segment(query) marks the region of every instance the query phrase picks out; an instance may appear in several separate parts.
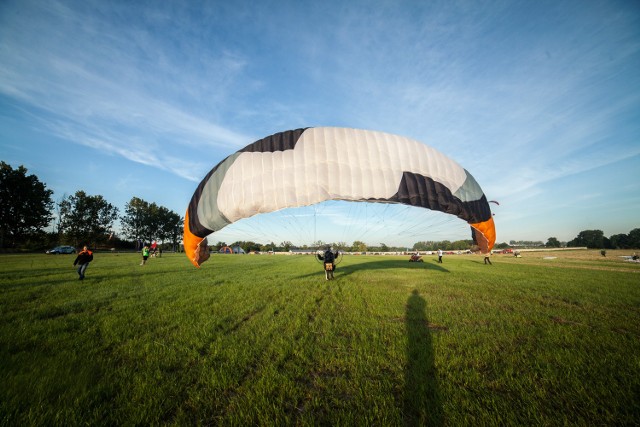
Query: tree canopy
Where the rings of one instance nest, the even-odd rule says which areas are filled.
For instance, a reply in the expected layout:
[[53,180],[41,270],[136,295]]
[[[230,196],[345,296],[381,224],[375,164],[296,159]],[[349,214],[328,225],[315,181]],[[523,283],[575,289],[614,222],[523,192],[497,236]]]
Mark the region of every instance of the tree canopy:
[[599,248],[605,248],[605,240],[603,231],[599,230],[585,230],[580,232],[576,238],[568,242],[567,243],[567,247],[578,247]]
[[102,241],[107,240],[108,236],[111,232],[114,222],[118,219],[118,208],[109,203],[100,195],[92,196],[88,195],[83,191],[79,190],[73,195],[67,197],[60,202],[60,221],[62,231],[72,239],[75,246],[82,244],[89,244],[94,245]]
[[48,189],[35,175],[29,173],[23,165],[15,169],[1,160],[0,165],[0,247],[14,247],[23,243],[30,237],[43,231],[53,218],[51,211],[54,203],[52,199],[53,191]]
[[153,240],[158,240],[162,242],[170,241],[174,246],[178,244],[182,231],[182,224],[183,220],[181,216],[165,207],[149,202],[137,197],[133,197],[125,206],[125,213],[121,218],[121,224],[124,235],[133,240],[141,240],[145,242],[150,242]]
[[559,240],[555,237],[549,237],[549,238],[546,244],[544,245],[547,247],[553,248],[557,248],[561,247],[561,244]]

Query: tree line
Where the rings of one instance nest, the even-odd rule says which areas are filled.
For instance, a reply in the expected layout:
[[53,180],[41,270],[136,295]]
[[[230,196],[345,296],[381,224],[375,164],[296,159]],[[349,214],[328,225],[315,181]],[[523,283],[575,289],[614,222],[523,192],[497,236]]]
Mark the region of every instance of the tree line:
[[[52,199],[53,191],[46,188],[45,184],[23,166],[14,169],[4,161],[0,161],[0,249],[24,249],[31,250],[53,245],[66,244],[76,246],[136,248],[143,242],[157,241],[176,248],[181,241],[183,217],[165,207],[134,197],[126,204],[123,216],[119,214],[119,209],[110,203],[100,195],[89,195],[80,189],[74,194],[62,197],[57,203]],[[119,220],[122,230],[122,237],[114,231],[115,222]],[[53,224],[53,230],[48,232],[44,229]]]
[[435,251],[439,249],[447,251],[455,251],[472,249],[474,245],[472,240],[461,240],[452,242],[447,240],[441,241],[417,242],[410,248],[406,246],[389,246],[384,243],[380,243],[377,245],[369,245],[361,241],[355,241],[350,244],[343,242],[325,242],[320,240],[308,245],[297,246],[289,241],[285,241],[278,244],[272,242],[264,244],[251,241],[238,241],[228,244],[222,241],[209,245],[209,249],[213,252],[219,252],[223,247],[240,248],[246,253],[255,252],[288,252],[292,250],[313,251],[330,247],[341,251],[357,253],[360,252],[395,252],[418,251]]
[[[148,243],[155,240],[176,250],[181,242],[183,217],[165,207],[134,197],[126,204],[123,215],[119,215],[119,209],[99,195],[92,196],[79,189],[74,195],[64,196],[56,203],[52,198],[53,192],[33,174],[29,174],[23,165],[15,169],[0,160],[0,249],[39,249],[45,246],[61,244],[69,244],[78,247],[86,244],[95,247],[138,248],[142,242]],[[555,237],[549,237],[545,245],[540,241],[514,241],[497,244],[495,248],[522,247],[586,247],[594,249],[640,249],[640,227],[625,234],[616,234],[607,238],[601,230],[584,230],[568,243],[561,242]],[[410,248],[389,246],[383,243],[376,245],[368,245],[361,241],[355,241],[351,244],[340,242],[329,243],[318,241],[309,246],[305,245],[296,249],[313,250],[329,246],[348,252],[402,252]],[[260,251],[288,251],[295,247],[290,241],[264,244],[248,241],[238,241],[228,245],[224,241],[210,246],[215,252],[224,246],[241,247],[245,252]],[[473,240],[445,241],[423,241],[415,243],[410,251],[434,251],[438,249],[449,251],[474,249]],[[122,237],[113,231],[117,220],[121,225]],[[53,224],[53,232],[44,231]]]
[[616,234],[609,237],[605,237],[603,231],[599,230],[586,230],[582,231],[572,240],[567,243],[567,247],[585,247],[596,249],[635,249],[640,248],[640,227],[632,230],[627,234]]

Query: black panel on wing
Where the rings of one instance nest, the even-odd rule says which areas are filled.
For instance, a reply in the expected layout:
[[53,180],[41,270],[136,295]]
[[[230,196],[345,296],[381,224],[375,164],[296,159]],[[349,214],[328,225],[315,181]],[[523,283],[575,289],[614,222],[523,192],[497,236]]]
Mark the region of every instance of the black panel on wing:
[[302,134],[307,128],[298,128],[300,129],[291,130],[278,133],[272,135],[257,141],[240,150],[240,152],[270,152],[283,151],[293,149]]
[[464,202],[452,194],[448,187],[428,177],[408,172],[404,172],[397,194],[388,199],[391,201],[430,209],[452,214],[470,223],[475,223],[484,221],[491,217],[491,213],[484,194],[480,200]]

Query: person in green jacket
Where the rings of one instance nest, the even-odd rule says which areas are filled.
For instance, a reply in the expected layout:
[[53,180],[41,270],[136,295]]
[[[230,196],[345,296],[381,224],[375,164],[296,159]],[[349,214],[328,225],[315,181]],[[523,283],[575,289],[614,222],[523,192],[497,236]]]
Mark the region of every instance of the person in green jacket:
[[146,262],[149,256],[150,249],[149,248],[146,244],[142,249],[142,261],[140,265],[145,265]]

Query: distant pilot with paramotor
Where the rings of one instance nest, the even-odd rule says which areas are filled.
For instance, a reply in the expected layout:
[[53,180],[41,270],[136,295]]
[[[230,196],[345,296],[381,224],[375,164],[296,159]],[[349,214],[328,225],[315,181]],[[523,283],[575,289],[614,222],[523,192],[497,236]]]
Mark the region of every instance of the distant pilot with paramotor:
[[322,262],[325,272],[326,280],[334,280],[334,273],[336,266],[336,259],[338,258],[339,252],[338,250],[333,251],[331,247],[327,247],[324,253],[317,253],[316,255],[318,260]]

